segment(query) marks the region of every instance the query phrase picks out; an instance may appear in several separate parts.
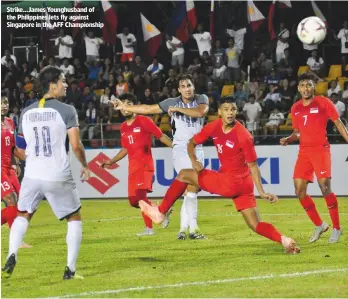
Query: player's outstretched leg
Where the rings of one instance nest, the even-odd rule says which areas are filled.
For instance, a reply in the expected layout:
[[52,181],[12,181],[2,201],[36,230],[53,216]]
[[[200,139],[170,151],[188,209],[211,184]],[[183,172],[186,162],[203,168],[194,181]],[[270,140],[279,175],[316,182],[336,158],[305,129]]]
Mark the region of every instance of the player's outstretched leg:
[[16,264],[18,250],[22,242],[24,236],[27,230],[29,225],[30,215],[27,213],[23,213],[19,212],[18,215],[14,221],[10,231],[9,242],[9,251],[6,263],[2,270],[2,276],[7,277],[7,278],[11,276],[13,272],[14,268]]
[[76,274],[76,262],[78,255],[82,239],[82,229],[81,216],[79,211],[67,217],[67,224],[68,226],[66,238],[67,248],[67,265],[64,272],[63,277],[64,280],[76,278],[74,279],[82,279],[83,277]]
[[294,182],[296,195],[299,199],[301,205],[314,225],[316,225],[312,235],[309,240],[310,243],[317,241],[323,233],[329,229],[329,225],[322,220],[316,208],[316,206],[313,200],[307,193],[307,189],[308,181],[301,179],[294,179]]
[[198,187],[198,175],[196,171],[192,169],[185,169],[181,170],[177,177],[172,183],[167,192],[163,200],[159,206],[152,206],[148,205],[145,201],[139,201],[139,205],[142,211],[151,218],[154,223],[158,224],[163,222],[165,215],[169,210],[178,198],[182,196],[186,189],[188,184],[190,184]]
[[343,230],[342,229],[340,225],[339,213],[338,208],[338,203],[336,195],[331,191],[331,182],[329,178],[319,178],[318,181],[320,187],[323,195],[325,199],[329,212],[333,227],[333,230],[329,239],[329,243],[336,243],[338,242]]
[[252,230],[261,235],[269,239],[282,244],[285,249],[285,252],[291,254],[296,254],[300,252],[300,248],[296,244],[294,240],[281,234],[273,225],[265,222],[261,222],[261,220],[258,214],[257,208],[249,208],[241,211],[241,212],[247,224]]

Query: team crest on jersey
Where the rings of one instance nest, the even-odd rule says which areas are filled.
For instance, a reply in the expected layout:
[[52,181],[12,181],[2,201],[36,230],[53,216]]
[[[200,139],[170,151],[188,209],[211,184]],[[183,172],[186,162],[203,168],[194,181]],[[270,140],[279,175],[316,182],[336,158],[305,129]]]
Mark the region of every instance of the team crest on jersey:
[[311,108],[310,111],[311,114],[315,114],[319,112],[319,109],[317,108]]
[[133,129],[133,132],[140,132],[140,127],[137,127]]
[[230,148],[233,148],[234,146],[234,142],[227,140],[226,142],[226,146]]

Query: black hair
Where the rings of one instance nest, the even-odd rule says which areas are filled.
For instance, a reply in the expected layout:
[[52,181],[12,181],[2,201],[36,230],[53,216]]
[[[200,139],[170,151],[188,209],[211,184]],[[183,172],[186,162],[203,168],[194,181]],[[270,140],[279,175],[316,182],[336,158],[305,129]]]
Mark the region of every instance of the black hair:
[[305,80],[311,80],[315,82],[314,76],[312,74],[308,73],[303,73],[303,74],[299,76],[298,81],[299,82]]
[[333,93],[332,92],[331,97],[334,96],[338,96],[338,94],[337,93]]
[[345,81],[344,84],[344,91],[346,89],[348,85],[348,81]]
[[133,103],[134,104],[136,104],[137,100],[137,98],[134,94],[128,93],[123,93],[123,94],[119,96],[119,100],[123,101],[127,100]]
[[248,99],[252,98],[251,97],[255,99],[256,99],[255,95],[252,93],[253,94],[249,94]]
[[44,93],[48,92],[50,84],[52,83],[56,84],[63,73],[63,71],[57,67],[49,66],[47,67],[45,67],[39,74],[38,79],[41,87]]
[[229,95],[227,96],[223,96],[225,97],[220,98],[219,103],[219,108],[222,104],[227,103],[236,103],[236,99],[233,96]]
[[178,82],[178,87],[180,87],[180,83],[181,81],[190,80],[194,85],[194,79],[192,75],[190,74],[184,74],[180,76],[179,75]]

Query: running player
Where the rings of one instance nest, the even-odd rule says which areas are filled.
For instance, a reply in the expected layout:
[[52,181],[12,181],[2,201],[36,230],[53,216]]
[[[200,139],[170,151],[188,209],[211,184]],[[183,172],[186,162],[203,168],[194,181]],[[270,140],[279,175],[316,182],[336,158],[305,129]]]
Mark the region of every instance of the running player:
[[[241,212],[247,224],[252,230],[261,235],[283,245],[287,253],[298,253],[300,250],[297,246],[294,240],[283,235],[271,224],[261,221],[257,210],[255,198],[253,190],[255,184],[261,197],[268,200],[272,203],[278,200],[277,196],[265,192],[261,182],[261,175],[258,167],[256,154],[252,136],[240,122],[236,121],[237,109],[236,100],[232,97],[226,97],[221,100],[219,111],[221,118],[209,123],[203,127],[202,131],[191,138],[187,146],[189,155],[194,169],[185,169],[181,171],[168,190],[160,206],[151,206],[140,200],[139,205],[142,211],[146,214],[156,223],[161,223],[166,212],[182,194],[189,183],[210,193],[232,198],[237,210]],[[217,150],[221,167],[218,172],[211,170],[204,169],[201,163],[197,159],[194,149],[196,145],[205,143],[211,137]]]
[[74,107],[60,102],[58,98],[65,96],[67,86],[64,74],[58,67],[47,67],[39,73],[39,81],[44,91],[44,96],[40,101],[32,104],[23,110],[20,118],[18,135],[24,137],[18,139],[17,146],[25,150],[26,158],[26,164],[23,181],[18,203],[18,214],[11,228],[9,242],[9,252],[6,263],[2,270],[3,275],[7,277],[11,276],[16,264],[18,249],[27,230],[31,219],[41,200],[45,197],[50,205],[55,215],[61,220],[66,219],[68,226],[66,240],[68,249],[67,256],[67,264],[62,279],[81,278],[75,272],[77,258],[82,238],[82,228],[80,211],[81,205],[71,171],[68,152],[69,142],[74,153],[82,165],[82,179],[89,179],[89,171],[83,146],[80,141],[77,112]]
[[293,176],[296,195],[299,199],[302,206],[315,226],[314,231],[308,242],[314,242],[319,239],[321,234],[325,232],[329,229],[329,225],[321,219],[316,208],[314,201],[307,193],[307,188],[308,184],[313,182],[315,173],[318,183],[327,205],[333,226],[333,230],[329,239],[329,243],[337,243],[342,233],[339,219],[338,204],[336,196],[331,189],[331,160],[330,147],[326,133],[327,119],[331,119],[344,139],[348,142],[348,132],[344,125],[341,121],[333,103],[328,98],[321,96],[315,96],[315,84],[311,76],[307,74],[303,74],[299,79],[298,91],[301,93],[302,99],[295,103],[291,108],[293,132],[290,136],[280,140],[280,144],[284,146],[297,140],[300,142],[300,147],[297,161],[295,167]]
[[[120,127],[122,148],[114,158],[103,163],[102,166],[107,168],[122,159],[128,154],[129,165],[128,178],[128,197],[131,207],[139,208],[138,201],[143,200],[151,204],[147,197],[147,193],[152,191],[152,184],[154,172],[154,164],[151,150],[152,136],[158,138],[161,142],[169,147],[172,147],[172,142],[170,138],[161,132],[151,118],[121,110],[122,115],[127,119]],[[145,224],[145,230],[137,234],[137,236],[155,235],[152,226],[152,220],[142,212],[143,219]],[[136,98],[133,94],[125,93],[118,98],[127,105],[134,105],[136,102]],[[170,223],[167,220],[167,225]]]
[[[166,112],[171,115],[171,123],[173,130],[173,164],[177,174],[182,169],[191,168],[192,165],[187,152],[187,144],[191,137],[203,128],[205,115],[209,112],[209,101],[206,95],[195,94],[194,82],[191,75],[182,75],[179,80],[178,90],[181,95],[175,98],[169,98],[155,105],[139,105],[129,106],[116,100],[115,104],[117,110],[124,110],[138,114],[160,114]],[[205,239],[204,235],[200,233],[197,222],[198,207],[197,202],[197,198],[198,188],[190,184],[185,192],[184,201],[181,210],[180,230],[178,236],[178,240],[185,240],[188,227],[189,229],[189,239]],[[204,154],[202,146],[200,145],[196,147],[197,158],[203,165],[204,159]]]

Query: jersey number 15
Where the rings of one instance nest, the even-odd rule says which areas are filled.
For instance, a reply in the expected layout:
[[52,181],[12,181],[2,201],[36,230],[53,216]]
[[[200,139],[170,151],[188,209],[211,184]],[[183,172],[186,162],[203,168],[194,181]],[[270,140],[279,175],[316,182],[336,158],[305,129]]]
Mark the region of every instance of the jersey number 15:
[[48,126],[43,126],[41,130],[41,134],[39,134],[39,130],[40,131],[37,127],[33,127],[36,142],[35,149],[36,156],[39,156],[40,152],[40,145],[41,141],[43,145],[42,147],[44,156],[49,157],[52,155],[51,143],[50,130]]

